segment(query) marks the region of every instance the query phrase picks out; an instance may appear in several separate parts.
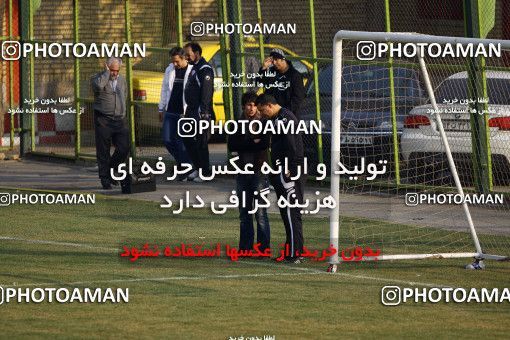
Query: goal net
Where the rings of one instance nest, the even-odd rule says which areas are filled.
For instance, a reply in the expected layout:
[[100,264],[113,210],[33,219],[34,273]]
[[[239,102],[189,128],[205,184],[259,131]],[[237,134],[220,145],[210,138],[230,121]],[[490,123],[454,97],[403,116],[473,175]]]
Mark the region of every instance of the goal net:
[[[510,41],[433,36],[411,33],[391,33],[340,31],[335,35],[333,64],[319,72],[319,81],[332,81],[332,107],[330,124],[331,132],[322,133],[326,161],[331,165],[331,194],[337,203],[330,216],[330,243],[337,249],[360,247],[378,248],[381,252],[377,260],[440,258],[474,258],[477,265],[481,259],[507,260],[509,255],[510,235],[508,196],[510,189]],[[330,269],[336,270],[336,263],[353,260],[343,252],[330,257]],[[363,260],[374,259],[368,255]]]

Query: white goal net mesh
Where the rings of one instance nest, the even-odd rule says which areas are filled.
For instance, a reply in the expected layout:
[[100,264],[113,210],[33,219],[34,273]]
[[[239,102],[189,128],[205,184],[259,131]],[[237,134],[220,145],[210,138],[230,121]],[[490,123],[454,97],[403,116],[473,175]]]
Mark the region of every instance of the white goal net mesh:
[[[366,33],[372,36],[348,36],[336,45],[335,62],[322,68],[319,77],[320,83],[333,84],[331,115],[322,113],[321,118],[325,126],[331,128],[322,135],[325,159],[338,174],[332,174],[333,195],[338,190],[339,207],[331,217],[331,241],[341,249],[358,246],[380,249],[383,256],[407,255],[411,258],[418,254],[458,254],[451,257],[468,257],[480,250],[485,254],[510,255],[510,213],[508,204],[510,191],[510,51],[508,42],[499,45],[469,44],[466,39],[400,34]],[[426,71],[419,65],[421,52]],[[426,85],[434,94],[435,106]],[[335,117],[335,104],[339,110],[339,117]],[[442,129],[446,138],[446,145],[441,135]],[[340,147],[336,151],[335,137]],[[449,153],[454,164],[447,159]]]

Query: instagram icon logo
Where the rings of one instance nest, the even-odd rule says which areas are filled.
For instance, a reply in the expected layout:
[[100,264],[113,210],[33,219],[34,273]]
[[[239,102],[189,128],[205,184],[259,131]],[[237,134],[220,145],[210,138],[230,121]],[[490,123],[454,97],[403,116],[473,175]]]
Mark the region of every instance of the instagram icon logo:
[[396,286],[386,286],[382,288],[381,293],[381,301],[383,305],[388,306],[396,306],[400,304],[401,302],[401,291],[400,287]]
[[203,36],[205,33],[205,23],[203,22],[192,22],[191,25],[190,29],[192,37],[193,36]]
[[20,59],[21,53],[21,44],[17,41],[3,41],[1,47],[1,55],[3,60],[11,61]]
[[375,42],[371,41],[360,41],[357,43],[356,50],[358,60],[374,60],[376,57],[376,46]]
[[195,137],[197,134],[197,121],[191,118],[180,118],[178,121],[178,127],[177,131],[179,136],[184,138],[189,137]]

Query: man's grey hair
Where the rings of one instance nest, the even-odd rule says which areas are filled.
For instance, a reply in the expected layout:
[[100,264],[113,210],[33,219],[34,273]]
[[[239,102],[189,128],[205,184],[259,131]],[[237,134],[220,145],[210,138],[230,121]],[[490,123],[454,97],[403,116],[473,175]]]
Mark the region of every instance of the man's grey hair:
[[122,60],[121,58],[113,57],[109,57],[106,62],[107,65],[109,66],[113,64],[114,63],[118,63],[120,67],[122,64]]

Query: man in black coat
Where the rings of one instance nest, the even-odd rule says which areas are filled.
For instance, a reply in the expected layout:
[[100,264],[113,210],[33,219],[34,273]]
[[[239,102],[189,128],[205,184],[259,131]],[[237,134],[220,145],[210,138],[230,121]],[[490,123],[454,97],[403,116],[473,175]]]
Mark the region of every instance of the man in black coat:
[[[201,55],[202,49],[199,44],[191,42],[184,46],[186,59],[193,67],[184,91],[185,100],[187,104],[186,112],[184,114],[185,118],[194,119],[198,128],[200,120],[205,120],[210,121],[215,119],[213,109],[214,77],[214,73],[212,68]],[[204,131],[203,134],[199,131],[195,136],[183,137],[183,141],[194,166],[194,171],[187,179],[198,182],[202,180],[198,176],[198,170],[201,169],[204,175],[209,175],[210,171],[209,152],[208,147],[209,133]]]
[[[283,171],[277,175],[272,175],[270,179],[276,193],[278,200],[284,195],[286,201],[293,205],[297,202],[303,204],[303,189],[304,175],[298,176],[298,167],[303,167],[304,161],[304,156],[302,135],[298,133],[278,133],[271,136],[271,160],[273,164],[273,168],[277,168],[278,164],[285,164],[285,158],[288,162],[288,172]],[[301,257],[304,242],[302,226],[301,209],[298,207],[289,207],[280,208],[280,212],[286,231],[286,240],[290,253],[286,257],[286,261],[293,263],[300,263],[305,259]],[[262,116],[270,120],[275,128],[279,123],[284,125],[291,124],[298,125],[298,120],[292,112],[278,104],[273,96],[266,94],[261,94],[256,101],[257,107]]]
[[265,93],[273,96],[279,105],[293,112],[295,116],[299,118],[300,111],[300,107],[305,96],[305,91],[302,74],[295,69],[290,61],[286,59],[285,53],[280,49],[273,49],[264,61],[259,73],[263,74],[261,82],[265,89]]

